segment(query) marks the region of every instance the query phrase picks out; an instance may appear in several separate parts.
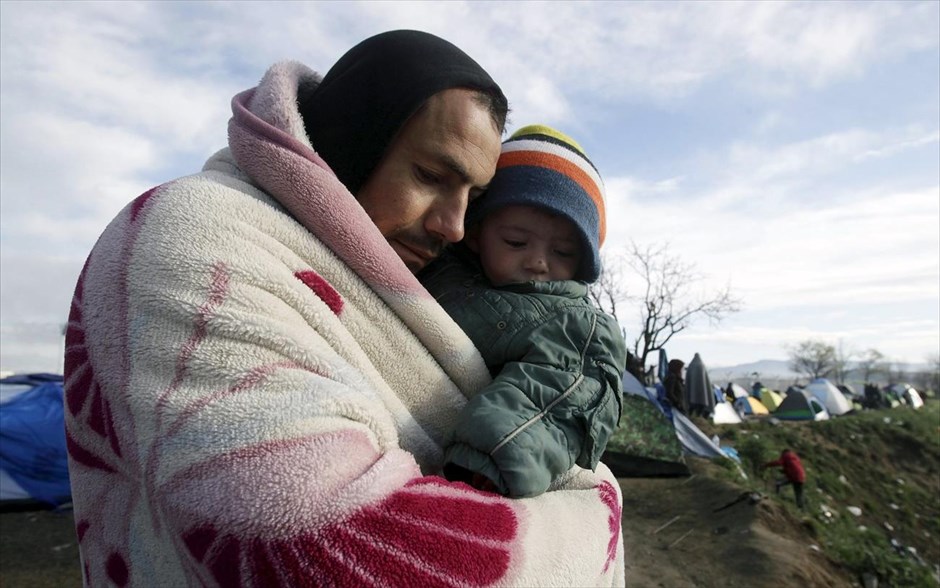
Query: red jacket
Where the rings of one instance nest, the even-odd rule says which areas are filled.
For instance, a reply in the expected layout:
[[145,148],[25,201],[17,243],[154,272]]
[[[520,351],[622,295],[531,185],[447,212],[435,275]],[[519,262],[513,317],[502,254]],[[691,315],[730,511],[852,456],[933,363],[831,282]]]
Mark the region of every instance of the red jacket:
[[785,450],[779,459],[768,463],[763,467],[781,466],[786,477],[790,482],[805,483],[805,473],[801,462],[797,454],[789,450]]

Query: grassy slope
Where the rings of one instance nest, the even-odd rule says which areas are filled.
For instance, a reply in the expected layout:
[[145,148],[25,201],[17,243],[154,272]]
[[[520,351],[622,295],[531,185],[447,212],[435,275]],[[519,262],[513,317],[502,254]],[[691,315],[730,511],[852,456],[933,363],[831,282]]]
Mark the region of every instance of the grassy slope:
[[[749,481],[736,480],[745,488],[771,494],[774,472],[759,470],[759,465],[777,458],[782,448],[789,447],[800,455],[807,473],[806,494],[808,503],[805,513],[799,513],[792,501],[792,491],[787,488],[776,499],[801,518],[805,526],[816,536],[827,555],[857,576],[867,572],[894,586],[937,586],[931,575],[940,559],[940,402],[932,401],[919,411],[903,408],[855,413],[824,422],[781,422],[775,424],[766,419],[749,421],[740,425],[714,426],[698,418],[695,422],[709,434],[719,434],[723,445],[734,445],[742,457]],[[891,546],[891,539],[916,550],[916,555],[902,548],[903,555]],[[860,518],[849,514],[849,505],[862,509]],[[729,470],[727,476],[733,479],[734,473]]]

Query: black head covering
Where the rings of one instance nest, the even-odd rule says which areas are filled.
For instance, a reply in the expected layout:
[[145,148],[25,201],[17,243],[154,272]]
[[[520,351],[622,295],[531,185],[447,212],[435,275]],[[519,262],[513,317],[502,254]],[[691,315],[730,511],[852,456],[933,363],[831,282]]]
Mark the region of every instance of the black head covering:
[[382,33],[360,42],[336,62],[316,88],[308,96],[299,96],[299,106],[307,134],[314,148],[354,196],[380,161],[385,150],[403,124],[430,96],[447,89],[461,87],[492,91],[505,106],[506,100],[500,88],[479,64],[450,42],[424,32],[409,30],[400,30]]

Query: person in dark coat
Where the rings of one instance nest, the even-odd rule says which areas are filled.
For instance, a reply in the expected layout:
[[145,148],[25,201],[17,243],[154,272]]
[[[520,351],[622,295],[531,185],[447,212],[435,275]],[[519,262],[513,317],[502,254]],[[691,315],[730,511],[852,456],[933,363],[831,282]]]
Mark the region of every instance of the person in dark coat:
[[801,510],[804,506],[803,493],[803,486],[805,482],[805,472],[800,459],[798,455],[789,449],[784,449],[779,459],[764,464],[762,468],[775,467],[781,467],[784,478],[777,480],[775,484],[775,490],[778,495],[781,487],[787,485],[792,485],[794,489],[796,503]]
[[663,384],[665,391],[666,398],[672,408],[678,410],[684,414],[688,414],[689,407],[685,389],[685,383],[682,376],[682,370],[684,366],[684,362],[678,359],[669,360],[668,367],[668,372]]

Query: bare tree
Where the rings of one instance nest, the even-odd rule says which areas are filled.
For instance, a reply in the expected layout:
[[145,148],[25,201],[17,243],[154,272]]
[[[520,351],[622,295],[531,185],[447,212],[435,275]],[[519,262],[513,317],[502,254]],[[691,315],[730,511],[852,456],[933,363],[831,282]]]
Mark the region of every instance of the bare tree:
[[933,353],[935,354],[928,355],[926,359],[927,360],[926,381],[924,387],[925,395],[928,390],[933,394],[928,394],[931,396],[936,396],[939,391],[940,393],[940,353]]
[[855,351],[850,348],[846,348],[842,339],[839,339],[838,344],[835,348],[835,359],[833,369],[833,374],[838,384],[844,384],[847,376],[850,370],[849,365],[850,361],[856,355]]
[[889,385],[906,383],[909,379],[908,366],[900,361],[898,361],[891,363],[887,363],[885,371]]
[[[926,366],[911,373],[911,383],[924,399],[934,396],[937,389],[937,383],[940,382],[940,373],[934,363],[935,358],[928,355]],[[935,360],[940,362],[940,359]]]
[[[626,301],[629,297],[624,281],[622,257],[612,257],[605,252],[601,254],[602,264],[602,271],[597,279],[589,289],[589,296],[598,307],[615,318],[622,325],[623,324],[618,315],[618,302]],[[626,330],[621,326],[621,330],[626,338]]]
[[836,361],[836,350],[834,346],[818,340],[805,340],[788,349],[791,369],[799,373],[808,375],[811,379],[825,377],[835,369]]
[[[639,328],[632,347],[639,364],[645,366],[649,355],[663,348],[672,337],[686,329],[703,315],[713,324],[720,322],[724,317],[741,309],[742,301],[733,296],[729,286],[709,295],[694,292],[694,286],[706,277],[696,271],[696,266],[668,253],[668,244],[651,245],[642,247],[633,242],[624,254],[606,258],[604,274],[592,288],[592,296],[601,308],[623,322],[617,314],[616,301],[638,302]],[[638,281],[635,295],[629,295],[623,285],[625,268],[630,269]]]
[[861,372],[865,383],[870,383],[872,376],[884,371],[884,363],[885,357],[878,349],[871,348],[866,351],[858,362],[858,368]]

